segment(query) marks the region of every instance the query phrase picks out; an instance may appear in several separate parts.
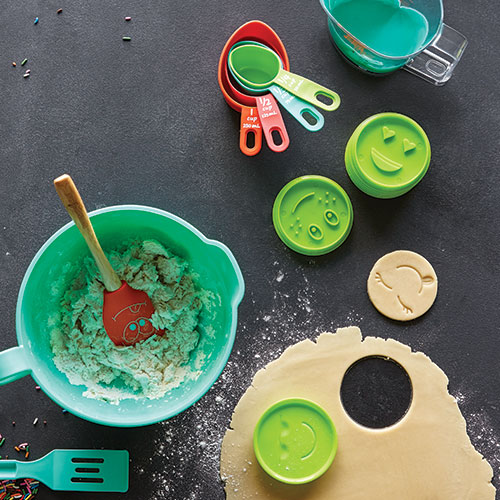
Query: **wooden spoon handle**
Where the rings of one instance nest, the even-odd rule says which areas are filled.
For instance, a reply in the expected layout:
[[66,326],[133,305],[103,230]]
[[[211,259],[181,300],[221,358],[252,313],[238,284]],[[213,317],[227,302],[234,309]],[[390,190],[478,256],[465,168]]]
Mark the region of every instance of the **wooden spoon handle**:
[[65,174],[54,180],[54,186],[63,204],[85,240],[92,254],[101,273],[106,290],[111,292],[120,288],[122,284],[120,279],[111,266],[98,241],[85,207],[80,195],[72,179],[69,175]]

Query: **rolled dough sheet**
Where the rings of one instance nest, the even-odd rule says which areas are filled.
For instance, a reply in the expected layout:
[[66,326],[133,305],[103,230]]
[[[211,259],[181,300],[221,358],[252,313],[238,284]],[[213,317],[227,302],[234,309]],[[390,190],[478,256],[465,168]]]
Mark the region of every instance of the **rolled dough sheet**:
[[[314,500],[494,500],[496,490],[491,483],[492,467],[472,445],[466,431],[466,423],[455,400],[447,391],[448,380],[444,372],[423,353],[411,351],[409,347],[396,341],[370,337],[362,340],[361,331],[355,327],[339,329],[336,334],[324,333],[314,342],[307,340],[290,347],[277,359],[258,372],[235,409],[230,428],[225,434],[221,452],[221,476],[225,483],[227,499]],[[338,432],[339,444],[337,455],[330,469],[320,479],[305,485],[287,485],[274,480],[261,469],[254,455],[252,439],[253,430],[260,415],[276,401],[293,397],[312,399],[323,407],[331,416]],[[412,382],[413,396],[411,406],[402,420],[390,427],[382,429],[369,429],[356,424],[344,411],[340,397],[342,378],[351,364],[365,356],[388,356],[405,368]]]

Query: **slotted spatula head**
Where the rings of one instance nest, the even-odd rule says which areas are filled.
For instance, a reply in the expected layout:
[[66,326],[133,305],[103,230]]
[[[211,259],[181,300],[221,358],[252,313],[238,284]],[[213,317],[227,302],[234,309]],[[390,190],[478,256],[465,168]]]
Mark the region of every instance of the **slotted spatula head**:
[[129,456],[128,451],[122,450],[63,450],[59,449],[51,451],[43,460],[50,460],[52,464],[52,477],[50,482],[40,477],[41,481],[54,490],[108,492],[124,492],[128,491],[129,475]]

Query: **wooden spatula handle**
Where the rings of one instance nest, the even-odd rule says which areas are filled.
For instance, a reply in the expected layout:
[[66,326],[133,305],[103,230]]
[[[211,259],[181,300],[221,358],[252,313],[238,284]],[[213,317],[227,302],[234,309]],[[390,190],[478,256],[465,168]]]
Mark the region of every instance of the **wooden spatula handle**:
[[120,279],[111,266],[98,241],[81,197],[72,179],[69,175],[65,174],[54,180],[54,186],[63,204],[85,240],[92,254],[101,273],[106,290],[111,292],[120,288],[122,284]]

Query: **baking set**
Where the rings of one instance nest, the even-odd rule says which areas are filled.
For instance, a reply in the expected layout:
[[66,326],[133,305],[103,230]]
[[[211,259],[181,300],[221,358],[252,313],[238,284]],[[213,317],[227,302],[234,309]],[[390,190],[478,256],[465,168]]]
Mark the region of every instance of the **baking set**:
[[[168,419],[192,405],[209,389],[223,370],[232,349],[236,331],[238,306],[244,295],[243,277],[233,254],[221,243],[208,239],[181,218],[154,208],[131,205],[110,207],[87,214],[69,175],[55,180],[56,189],[73,220],[54,234],[37,253],[24,276],[17,303],[16,328],[19,345],[0,353],[0,385],[30,374],[49,397],[76,416],[104,425],[127,427],[146,425]],[[203,365],[198,379],[185,381],[159,400],[126,399],[118,405],[84,397],[85,387],[71,384],[52,362],[52,352],[41,318],[49,316],[59,304],[48,299],[50,284],[66,264],[77,262],[90,246],[106,286],[103,315],[105,330],[116,345],[128,347],[165,332],[155,330],[150,322],[155,310],[148,296],[129,287],[117,277],[101,248],[111,248],[118,234],[122,241],[128,237],[155,238],[191,262],[204,287],[219,297],[219,307],[203,327],[215,331],[210,340],[199,345],[208,362]],[[271,151],[284,152],[291,142],[281,112],[282,108],[310,132],[319,132],[326,124],[324,112],[337,110],[341,102],[338,93],[292,72],[286,48],[273,29],[261,21],[250,21],[236,30],[223,46],[218,65],[218,84],[227,104],[241,115],[238,147],[244,155],[255,156],[262,148],[262,135]],[[319,0],[328,17],[328,28],[333,43],[342,55],[365,72],[381,75],[403,68],[435,84],[444,84],[451,76],[467,45],[465,37],[443,23],[443,8],[441,0]],[[312,400],[291,398],[276,402],[263,413],[254,430],[253,443],[256,458],[267,475],[286,484],[302,484],[316,480],[331,467],[338,449],[344,445],[329,414]],[[345,168],[354,185],[369,196],[384,199],[402,196],[417,185],[428,171],[431,155],[430,143],[423,128],[408,116],[392,112],[368,117],[353,132],[345,148]],[[286,184],[276,197],[271,216],[278,237],[293,251],[310,256],[324,255],[339,247],[349,236],[355,215],[347,192],[333,180],[318,175],[305,175]],[[0,460],[0,479],[34,478],[54,489],[89,491],[126,491],[128,487],[128,453],[124,451],[55,450],[45,457],[30,463]],[[315,435],[315,448],[304,455],[290,453],[310,442]],[[110,297],[125,287],[129,294],[110,305]],[[115,321],[118,312],[131,309],[125,323]],[[138,303],[145,304],[141,314],[131,310]],[[107,315],[106,306],[114,311]]]

